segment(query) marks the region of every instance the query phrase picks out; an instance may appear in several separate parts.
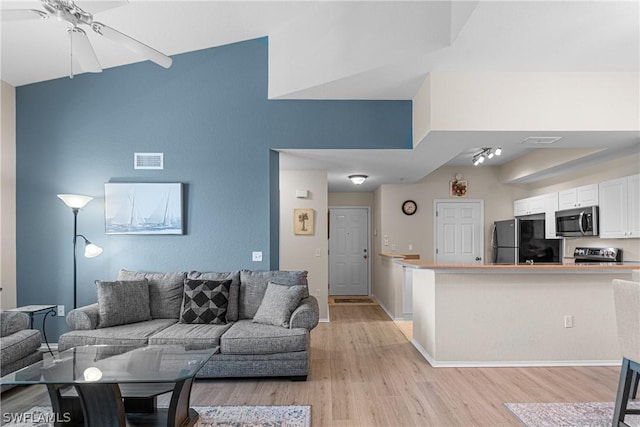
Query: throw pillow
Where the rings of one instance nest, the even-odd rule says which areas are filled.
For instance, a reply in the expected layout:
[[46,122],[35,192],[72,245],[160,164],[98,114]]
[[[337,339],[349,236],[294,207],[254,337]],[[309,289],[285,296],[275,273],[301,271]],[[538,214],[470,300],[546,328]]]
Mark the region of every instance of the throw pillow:
[[225,324],[227,310],[229,299],[229,293],[232,281],[228,280],[217,281],[215,280],[207,280],[185,279],[184,286],[184,295],[180,320],[179,323],[196,324]]
[[121,269],[116,280],[140,280],[147,279],[149,284],[150,311],[153,319],[178,319],[180,315],[181,304],[183,297],[183,284],[186,277],[186,272],[167,272],[163,273],[139,272]]
[[149,288],[147,279],[135,281],[96,281],[98,300],[99,321],[98,328],[102,328],[150,320],[151,319],[150,310]]
[[283,285],[269,282],[262,301],[253,319],[253,322],[285,327],[289,328],[289,323],[291,315],[308,291],[307,286],[301,285]]

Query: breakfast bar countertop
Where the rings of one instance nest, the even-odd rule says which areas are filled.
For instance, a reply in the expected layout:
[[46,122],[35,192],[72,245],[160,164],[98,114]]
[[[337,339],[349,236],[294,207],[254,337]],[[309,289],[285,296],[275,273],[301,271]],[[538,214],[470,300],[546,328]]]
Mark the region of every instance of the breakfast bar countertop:
[[428,260],[397,260],[396,262],[405,267],[417,269],[428,269],[442,271],[464,271],[485,272],[514,271],[523,272],[527,271],[536,272],[548,272],[552,271],[559,272],[584,271],[599,272],[606,271],[610,272],[640,269],[640,263],[624,263],[620,264],[608,263],[597,263],[581,264],[569,263],[555,264],[545,263],[523,264],[512,265],[500,264],[450,264],[438,263]]

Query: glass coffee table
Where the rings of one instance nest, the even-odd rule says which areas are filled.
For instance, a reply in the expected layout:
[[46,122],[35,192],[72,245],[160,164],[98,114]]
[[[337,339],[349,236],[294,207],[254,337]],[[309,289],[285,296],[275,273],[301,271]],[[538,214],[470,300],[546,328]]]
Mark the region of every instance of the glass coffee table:
[[[0,384],[24,385],[43,384],[47,386],[56,420],[62,421],[55,425],[84,425],[88,427],[142,426],[193,426],[199,414],[189,406],[191,387],[197,373],[220,347],[192,350],[187,347],[162,345],[141,347],[96,345],[78,347],[61,352],[56,359],[47,359],[2,377]],[[172,392],[169,408],[157,408],[157,395]]]

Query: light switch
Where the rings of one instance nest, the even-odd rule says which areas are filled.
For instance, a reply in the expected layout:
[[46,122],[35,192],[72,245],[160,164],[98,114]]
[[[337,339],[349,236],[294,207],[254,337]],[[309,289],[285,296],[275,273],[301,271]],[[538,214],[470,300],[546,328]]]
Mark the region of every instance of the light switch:
[[316,248],[315,251],[315,256],[317,257],[321,257],[321,248]]

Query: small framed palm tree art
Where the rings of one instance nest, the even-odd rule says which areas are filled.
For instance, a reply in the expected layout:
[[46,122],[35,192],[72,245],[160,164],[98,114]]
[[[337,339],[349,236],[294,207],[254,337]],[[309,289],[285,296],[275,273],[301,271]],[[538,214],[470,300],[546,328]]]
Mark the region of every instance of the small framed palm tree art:
[[294,235],[314,235],[314,209],[294,209]]

